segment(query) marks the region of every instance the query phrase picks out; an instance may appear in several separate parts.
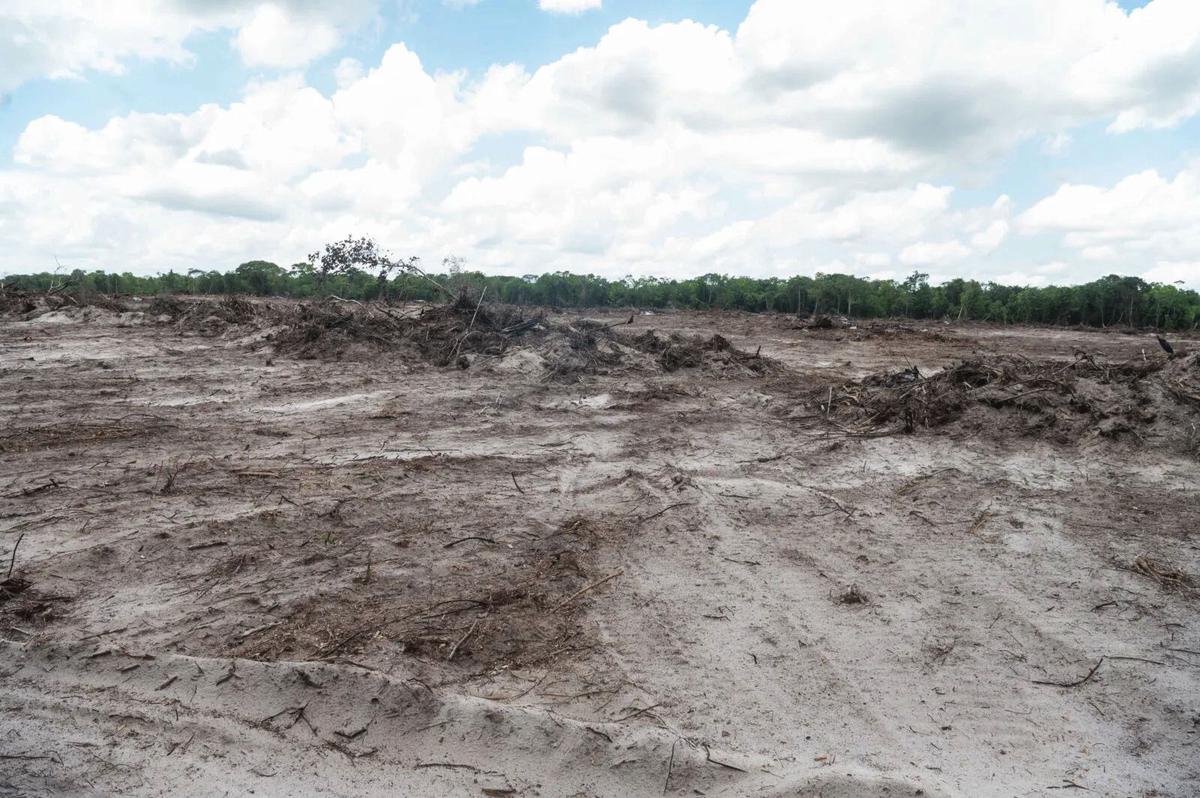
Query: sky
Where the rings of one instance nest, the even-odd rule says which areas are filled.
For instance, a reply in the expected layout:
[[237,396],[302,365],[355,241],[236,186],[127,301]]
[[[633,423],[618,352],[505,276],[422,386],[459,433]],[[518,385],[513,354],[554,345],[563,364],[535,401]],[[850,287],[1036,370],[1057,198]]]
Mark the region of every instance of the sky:
[[77,268],[140,272],[228,269],[253,258],[291,265],[328,241],[368,234],[397,256],[419,256],[428,267],[453,254],[481,271],[520,275],[562,270],[608,276],[686,277],[715,272],[763,277],[837,272],[897,280],[919,270],[936,282],[955,277],[1028,285],[1078,283],[1116,272],[1200,289],[1200,3],[1195,0],[839,0],[835,4],[805,0],[366,0],[5,0],[0,5],[0,274]]

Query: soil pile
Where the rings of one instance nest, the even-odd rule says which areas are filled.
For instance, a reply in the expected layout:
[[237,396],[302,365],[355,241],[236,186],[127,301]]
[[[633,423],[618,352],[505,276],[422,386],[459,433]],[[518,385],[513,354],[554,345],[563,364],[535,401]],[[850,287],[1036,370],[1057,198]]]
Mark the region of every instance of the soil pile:
[[927,377],[912,368],[818,389],[809,395],[807,406],[856,434],[912,431],[956,425],[966,431],[1035,435],[1066,443],[1096,436],[1130,438],[1146,444],[1155,439],[1188,452],[1200,453],[1200,353],[1187,356],[1121,363],[1104,363],[1086,354],[1071,362],[1031,360],[1019,357],[997,357],[965,361]]

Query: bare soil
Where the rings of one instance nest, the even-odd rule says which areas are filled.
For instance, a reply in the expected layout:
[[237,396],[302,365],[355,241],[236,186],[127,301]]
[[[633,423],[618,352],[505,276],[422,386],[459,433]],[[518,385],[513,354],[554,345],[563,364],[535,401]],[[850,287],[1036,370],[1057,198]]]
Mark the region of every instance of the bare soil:
[[783,316],[719,313],[556,312],[471,305],[397,307],[178,299],[84,307],[19,300],[0,325],[0,794],[707,796],[1195,796],[1200,779],[1200,358],[1200,341],[1179,337],[1171,359],[1146,334],[911,322],[806,322]]

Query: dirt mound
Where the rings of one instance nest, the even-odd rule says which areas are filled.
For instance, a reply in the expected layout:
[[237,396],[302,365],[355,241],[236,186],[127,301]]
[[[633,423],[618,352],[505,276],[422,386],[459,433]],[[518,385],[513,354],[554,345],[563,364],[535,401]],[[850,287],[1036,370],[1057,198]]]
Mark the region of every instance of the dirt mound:
[[854,434],[905,432],[956,425],[970,431],[1035,435],[1066,443],[1096,436],[1128,437],[1147,444],[1152,438],[1192,453],[1200,452],[1200,353],[1187,356],[1121,363],[1102,363],[1092,356],[1082,355],[1072,362],[1031,360],[1019,357],[997,357],[966,361],[927,377],[914,368],[868,376],[863,379],[815,390],[808,397],[808,407]]

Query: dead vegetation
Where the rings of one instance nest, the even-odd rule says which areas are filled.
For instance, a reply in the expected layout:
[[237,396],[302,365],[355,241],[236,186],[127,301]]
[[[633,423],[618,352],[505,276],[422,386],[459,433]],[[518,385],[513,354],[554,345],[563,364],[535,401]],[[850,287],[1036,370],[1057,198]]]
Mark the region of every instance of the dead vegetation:
[[1131,571],[1154,581],[1165,591],[1197,595],[1199,586],[1195,577],[1175,567],[1165,564],[1146,555],[1140,555],[1133,560],[1129,567]]
[[723,336],[715,334],[708,338],[684,336],[678,333],[663,335],[652,329],[638,335],[627,337],[627,343],[640,351],[656,355],[662,370],[670,372],[682,369],[706,367],[710,371],[751,375],[762,375],[778,371],[775,361],[761,356],[761,350],[752,354],[737,349]]
[[805,319],[787,321],[786,329],[803,332],[806,336],[824,340],[841,341],[862,341],[880,338],[916,338],[931,341],[948,341],[953,339],[939,328],[943,324],[936,322],[916,322],[898,319],[851,319],[841,316],[818,315]]
[[[597,581],[590,553],[611,533],[605,525],[575,517],[544,538],[504,544],[482,535],[468,535],[443,543],[428,532],[404,547],[414,555],[428,548],[430,560],[438,551],[446,566],[431,583],[399,570],[395,558],[374,558],[360,544],[321,546],[293,563],[296,574],[318,567],[325,561],[344,571],[347,560],[354,560],[352,586],[286,604],[275,612],[286,617],[233,636],[230,654],[255,659],[350,659],[383,647],[436,666],[449,665],[487,671],[545,666],[590,646],[581,618],[583,592]],[[205,580],[225,580],[238,570],[247,581],[264,572],[278,575],[282,564],[265,564],[229,557],[205,574]]]
[[[468,368],[479,362],[497,361],[516,348],[528,348],[539,358],[547,379],[570,379],[587,374],[602,374],[626,368],[635,370],[648,364],[667,372],[702,367],[716,373],[759,375],[772,371],[775,364],[770,359],[738,350],[719,334],[706,339],[646,331],[634,336],[619,329],[633,320],[606,323],[585,319],[564,320],[550,317],[543,311],[485,302],[463,291],[454,301],[407,311],[376,304],[366,305],[335,300],[300,305],[295,316],[270,338],[279,353],[306,359],[340,359],[385,356],[400,357],[444,367]],[[650,355],[654,360],[644,363],[640,355]]]
[[36,426],[16,427],[0,434],[0,452],[15,454],[50,448],[72,446],[88,446],[118,440],[151,439],[172,426],[160,417],[143,414],[132,414],[118,419],[70,420]]
[[1130,437],[1146,443],[1153,436],[1168,445],[1183,445],[1200,420],[1200,356],[1158,357],[1113,364],[1082,353],[1070,362],[1001,356],[968,360],[926,376],[914,367],[812,390],[808,397],[809,418],[823,418],[852,434],[884,434],[959,425],[963,430],[1041,435],[1063,443],[1098,436],[1113,438]]
[[94,307],[133,318],[132,323],[172,326],[178,333],[217,337],[232,334],[254,337],[250,347],[272,346],[275,354],[307,360],[363,360],[387,358],[440,367],[471,368],[474,364],[496,362],[518,348],[532,350],[547,380],[573,380],[581,376],[650,368],[667,372],[699,368],[715,375],[755,377],[778,371],[776,362],[759,354],[740,351],[719,334],[706,337],[647,331],[634,335],[620,330],[635,318],[608,323],[581,318],[555,317],[543,310],[489,302],[465,289],[444,303],[410,306],[334,298],[298,303],[255,301],[233,295],[224,298],[163,296],[144,302],[96,296],[84,303],[69,297],[33,296],[6,289],[0,311],[29,321],[70,304],[72,308]]
[[861,590],[857,585],[853,585],[840,592],[834,599],[835,603],[845,606],[856,606],[869,604],[870,600],[866,593]]

